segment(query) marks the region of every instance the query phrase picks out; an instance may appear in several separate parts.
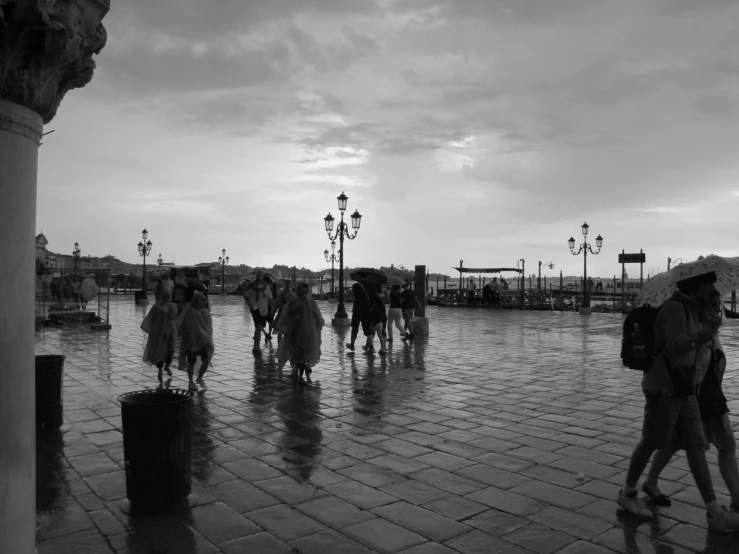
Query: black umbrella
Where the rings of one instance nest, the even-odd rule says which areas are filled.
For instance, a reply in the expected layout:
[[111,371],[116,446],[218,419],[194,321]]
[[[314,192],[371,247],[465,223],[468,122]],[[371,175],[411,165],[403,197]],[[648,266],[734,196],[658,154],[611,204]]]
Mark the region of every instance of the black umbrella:
[[350,279],[357,280],[368,281],[377,285],[381,285],[387,283],[387,275],[382,271],[372,268],[359,268],[354,270],[350,274]]

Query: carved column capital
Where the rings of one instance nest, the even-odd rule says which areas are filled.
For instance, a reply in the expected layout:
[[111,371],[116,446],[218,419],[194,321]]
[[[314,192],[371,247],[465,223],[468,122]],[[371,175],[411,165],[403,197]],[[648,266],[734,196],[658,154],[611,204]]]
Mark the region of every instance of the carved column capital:
[[92,58],[105,46],[107,35],[101,21],[110,8],[110,0],[0,0],[0,98],[28,108],[39,114],[45,123],[52,120],[64,95],[71,89],[84,87],[91,80],[96,65]]

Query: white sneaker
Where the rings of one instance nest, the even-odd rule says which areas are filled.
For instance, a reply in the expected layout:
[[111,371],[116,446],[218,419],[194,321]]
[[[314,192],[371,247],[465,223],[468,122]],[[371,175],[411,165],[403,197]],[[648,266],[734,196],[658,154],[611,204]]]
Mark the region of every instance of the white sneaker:
[[627,512],[641,519],[652,519],[656,516],[646,507],[638,496],[636,489],[627,495],[624,495],[623,490],[619,490],[617,501],[618,505]]
[[739,529],[739,514],[731,511],[727,510],[725,506],[721,506],[722,510],[721,514],[717,517],[712,516],[710,513],[707,513],[707,521],[709,530],[715,531],[720,533],[731,534],[736,533]]

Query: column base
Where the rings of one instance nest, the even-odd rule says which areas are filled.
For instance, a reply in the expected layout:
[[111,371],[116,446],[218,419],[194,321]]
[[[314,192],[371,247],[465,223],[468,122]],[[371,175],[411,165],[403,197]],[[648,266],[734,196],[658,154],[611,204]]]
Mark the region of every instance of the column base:
[[429,317],[414,317],[411,321],[412,327],[412,331],[413,335],[420,337],[425,337],[429,336]]
[[582,305],[579,309],[579,313],[582,315],[590,315],[591,313],[591,308],[589,307],[582,307]]
[[351,320],[348,318],[333,318],[332,321],[332,326],[339,327],[350,327],[351,325]]

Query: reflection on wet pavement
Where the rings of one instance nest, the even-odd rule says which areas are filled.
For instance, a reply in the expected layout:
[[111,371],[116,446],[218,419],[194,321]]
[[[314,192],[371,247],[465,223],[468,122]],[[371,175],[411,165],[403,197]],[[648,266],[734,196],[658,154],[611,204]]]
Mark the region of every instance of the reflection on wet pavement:
[[[618,356],[622,316],[430,308],[431,336],[406,344],[396,338],[385,357],[346,352],[347,329],[323,328],[322,362],[315,369],[312,386],[293,386],[287,374],[276,369],[276,339],[257,358],[251,354],[252,321],[240,297],[212,297],[216,353],[203,390],[194,398],[191,418],[192,482],[198,504],[189,511],[165,516],[127,516],[118,508],[126,494],[120,413],[116,398],[123,393],[157,386],[156,371],[141,362],[145,337],[139,326],[148,309],[126,295],[112,299],[110,334],[73,324],[38,330],[37,353],[65,354],[64,425],[60,431],[37,436],[37,537],[39,553],[170,553],[390,552],[627,553],[735,552],[735,540],[706,531],[705,513],[683,456],[676,456],[664,473],[664,487],[674,503],[649,525],[618,511],[614,500],[632,449],[640,433],[642,405],[638,373],[621,368]],[[722,331],[730,364],[725,393],[739,407],[739,389],[730,376],[736,368],[737,322],[727,321]],[[729,504],[712,449],[708,456],[720,500]],[[176,370],[170,387],[185,388],[187,375]],[[328,321],[336,305],[321,304]]]

